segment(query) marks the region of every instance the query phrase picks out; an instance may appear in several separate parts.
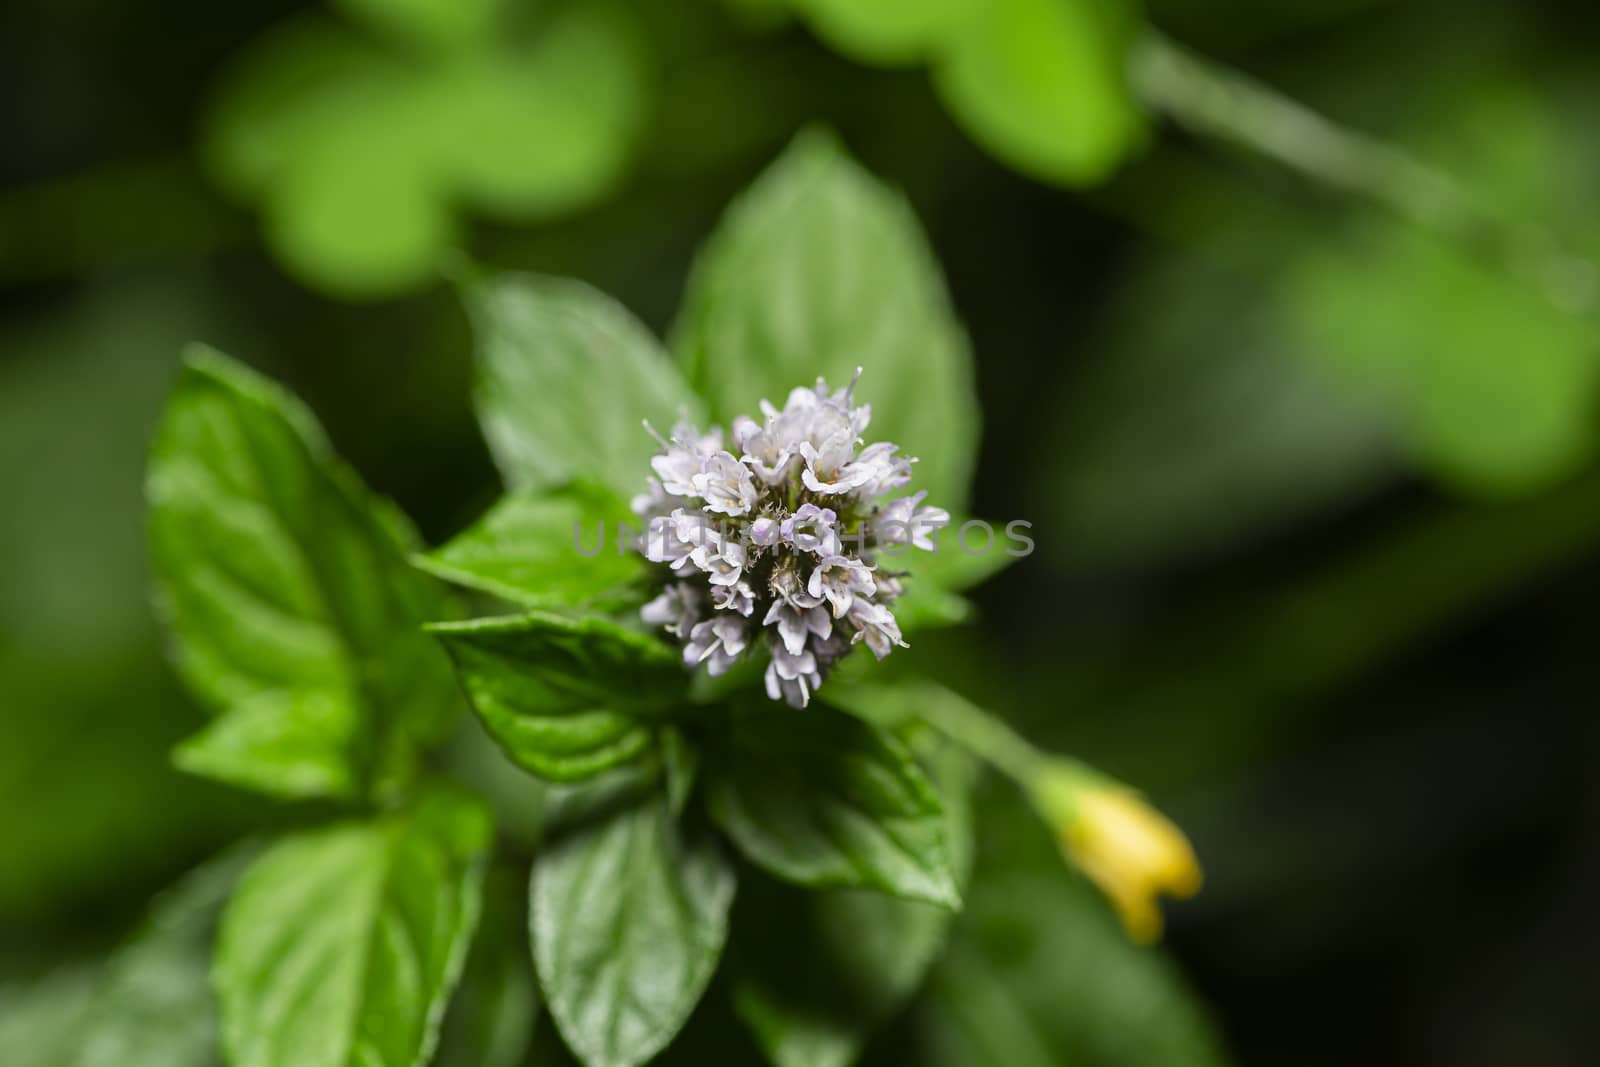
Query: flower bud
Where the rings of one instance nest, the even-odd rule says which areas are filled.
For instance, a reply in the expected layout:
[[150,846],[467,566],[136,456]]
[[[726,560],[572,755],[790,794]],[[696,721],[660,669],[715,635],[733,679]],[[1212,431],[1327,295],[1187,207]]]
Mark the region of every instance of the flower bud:
[[1060,761],[1046,763],[1029,787],[1034,804],[1053,829],[1065,857],[1093,881],[1109,899],[1130,938],[1145,944],[1160,939],[1162,919],[1157,903],[1159,896],[1186,898],[1198,892],[1203,876],[1191,845],[1179,828],[1144,800],[1136,791],[1081,767]]

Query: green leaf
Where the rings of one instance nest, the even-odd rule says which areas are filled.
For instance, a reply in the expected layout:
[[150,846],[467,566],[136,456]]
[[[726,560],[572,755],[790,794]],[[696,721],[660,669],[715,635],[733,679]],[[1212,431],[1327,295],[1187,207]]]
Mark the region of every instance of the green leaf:
[[[915,992],[945,944],[954,915],[948,908],[864,891],[806,892],[770,885],[746,887],[735,922],[742,933],[733,950],[733,993],[736,1009],[776,1067],[842,1067],[854,1061],[873,1032],[888,1022]],[[952,745],[933,742],[924,761],[939,784],[958,876],[964,887],[970,874],[972,837],[970,795],[974,768],[969,758]]]
[[344,9],[349,15],[398,38],[401,42],[440,48],[458,46],[480,36],[490,25],[493,17],[501,5],[501,0],[336,0],[336,5]]
[[645,570],[644,562],[625,535],[642,527],[623,502],[604,490],[579,484],[554,490],[516,492],[503,497],[481,520],[438,550],[415,561],[426,570],[449,581],[490,593],[529,608],[575,607],[608,602],[624,595]]
[[591,2],[559,8],[534,40],[523,48],[486,50],[473,61],[434,72],[428,90],[437,119],[434,137],[439,145],[436,163],[458,197],[493,217],[510,222],[536,222],[580,208],[609,191],[625,173],[650,102],[638,29],[629,5]]
[[427,144],[417,142],[409,131],[410,117],[395,107],[372,115],[364,125],[337,129],[311,142],[289,162],[263,202],[266,236],[277,256],[302,280],[333,295],[355,299],[385,296],[432,280],[457,231],[453,215],[429,174]]
[[531,896],[531,934],[536,969],[552,1016],[566,1042],[587,1067],[633,1067],[654,1057],[683,1026],[713,974],[725,940],[736,882],[734,873],[711,834],[677,822],[662,789],[640,791],[638,778],[627,774],[582,787],[563,800],[563,816],[534,863]]
[[1421,235],[1386,222],[1373,225],[1344,243],[1331,243],[1312,251],[1290,281],[1287,308],[1319,360],[1343,381],[1376,395],[1393,415],[1401,437],[1416,462],[1439,479],[1470,492],[1501,495],[1545,487],[1577,471],[1595,452],[1594,400],[1600,389],[1600,335],[1589,320],[1557,310],[1543,296]]
[[460,974],[476,922],[492,826],[487,812],[476,801],[445,791],[431,791],[409,811],[286,837],[258,859],[244,875],[224,916],[213,974],[221,1009],[223,1044],[234,1067],[407,1067],[426,1062],[434,1047],[445,1006]]
[[215,1067],[222,1064],[216,1038],[215,1009],[208,982],[212,937],[226,897],[253,849],[242,845],[207,863],[157,900],[143,926],[103,964],[62,969],[28,985],[24,990],[0,989],[0,1062],[45,1067]]
[[471,703],[489,733],[515,762],[537,775],[560,782],[585,778],[633,759],[650,745],[652,718],[682,698],[689,678],[677,653],[659,641],[599,618],[578,619],[541,612],[524,616],[443,624],[430,629],[449,649]]
[[471,205],[506,221],[532,221],[572,210],[605,193],[625,171],[647,99],[634,13],[622,4],[563,5],[530,36],[492,26],[497,0],[339,0],[413,47],[397,47],[319,14],[293,18],[254,41],[227,76],[207,125],[204,149],[210,171],[228,190],[265,208],[268,240],[301,281],[348,299],[389,295],[435,278],[440,259],[455,239],[457,205]]
[[244,699],[229,712],[174,748],[173,760],[179,770],[287,798],[326,797],[347,799],[358,795],[360,786],[349,757],[357,741],[360,716],[351,702],[325,691],[267,691]]
[[964,24],[935,68],[935,84],[952,114],[983,147],[1013,167],[1042,180],[1072,184],[1095,183],[1107,177],[1140,139],[1144,123],[1128,87],[1126,60],[1137,17],[1125,0],[988,0],[981,15]]
[[224,904],[255,849],[241,845],[201,867],[156,901],[146,925],[111,958],[78,1034],[78,1045],[70,1067],[210,1067],[221,1062],[216,1030],[216,1009],[209,986],[212,942]]
[[915,486],[930,491],[930,502],[957,510],[964,504],[978,440],[978,415],[971,357],[965,335],[954,317],[937,264],[906,202],[850,160],[827,134],[809,133],[802,136],[731,208],[698,260],[678,326],[676,349],[692,380],[710,402],[713,416],[725,422],[754,410],[763,397],[781,404],[791,390],[824,377],[836,387],[847,383],[858,366],[865,368],[856,399],[875,402],[870,437],[899,444],[906,454],[919,457]]
[[801,11],[818,34],[839,51],[864,62],[891,64],[916,60],[951,39],[983,11],[983,0],[876,0],[867,4],[856,0],[791,0],[792,6]]
[[453,613],[439,585],[406,563],[414,539],[396,511],[370,495],[336,458],[310,413],[286,392],[217,353],[195,348],[174,388],[151,455],[147,484],[151,541],[161,614],[172,632],[178,669],[197,697],[227,718],[185,749],[185,765],[248,786],[288,795],[341,795],[376,772],[375,763],[402,737],[426,743],[440,737],[452,722],[457,700],[447,662],[420,626]]
[[468,287],[466,298],[474,329],[478,368],[477,401],[479,420],[505,480],[515,488],[533,488],[591,479],[626,499],[644,490],[650,472],[649,459],[657,447],[642,424],[648,419],[664,433],[682,415],[697,419],[701,406],[650,332],[617,302],[580,282],[523,275],[503,275]]
[[1080,1063],[1160,1067],[1220,1067],[1229,1061],[1204,1011],[1175,968],[1160,951],[1131,944],[1094,888],[1063,870],[1058,852],[1018,801],[986,805],[981,833],[983,852],[966,909],[918,1017],[933,1067],[1044,1067]]
[[509,864],[492,868],[485,884],[483,912],[457,993],[453,997],[444,1022],[435,1067],[518,1067],[524,1062],[538,1019],[540,1003],[525,938],[527,893],[525,877]]
[[755,713],[737,722],[730,746],[706,772],[709,807],[716,821],[751,861],[781,878],[807,886],[869,889],[952,908],[960,904],[947,823],[937,792],[906,746],[894,735],[821,706],[802,715]]
[[71,1065],[82,1029],[89,1016],[100,971],[90,965],[59,969],[27,983],[10,983],[0,988],[0,1062],[11,1064]]

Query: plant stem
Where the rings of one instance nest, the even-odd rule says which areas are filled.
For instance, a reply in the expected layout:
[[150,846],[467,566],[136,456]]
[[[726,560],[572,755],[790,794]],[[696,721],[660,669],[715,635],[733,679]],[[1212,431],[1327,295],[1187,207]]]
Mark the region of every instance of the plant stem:
[[1129,65],[1135,91],[1151,109],[1167,115],[1193,132],[1231,142],[1272,159],[1320,183],[1369,198],[1405,220],[1433,232],[1530,284],[1562,312],[1588,315],[1600,311],[1600,268],[1587,258],[1565,252],[1553,231],[1501,216],[1457,179],[1378,139],[1345,128],[1250,77],[1201,57],[1153,31],[1137,44]]
[[926,697],[917,703],[916,715],[930,726],[1024,787],[1029,788],[1041,766],[1051,759],[999,718],[970,702],[955,692],[933,683],[926,683],[928,690]]

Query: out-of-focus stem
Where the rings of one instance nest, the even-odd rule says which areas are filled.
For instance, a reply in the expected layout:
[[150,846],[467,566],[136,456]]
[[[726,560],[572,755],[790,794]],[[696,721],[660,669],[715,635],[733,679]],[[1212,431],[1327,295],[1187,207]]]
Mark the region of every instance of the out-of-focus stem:
[[1268,157],[1316,181],[1369,198],[1395,214],[1489,260],[1536,289],[1558,309],[1575,315],[1600,312],[1600,269],[1589,259],[1566,252],[1552,231],[1501,216],[1457,179],[1378,139],[1345,128],[1254,79],[1195,54],[1153,31],[1136,45],[1130,64],[1134,89],[1147,105],[1195,133],[1228,141]]

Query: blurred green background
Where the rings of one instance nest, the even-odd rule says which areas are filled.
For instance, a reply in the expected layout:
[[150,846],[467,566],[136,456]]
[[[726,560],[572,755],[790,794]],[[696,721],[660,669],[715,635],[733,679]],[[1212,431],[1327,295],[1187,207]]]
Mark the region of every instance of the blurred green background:
[[[618,295],[658,330],[670,323],[693,252],[726,202],[806,124],[829,124],[870,169],[905,190],[932,237],[975,347],[985,428],[974,501],[978,514],[1031,520],[1040,551],[980,591],[978,625],[925,637],[911,655],[1038,737],[1138,784],[1190,831],[1208,871],[1206,891],[1174,912],[1167,961],[1051,924],[1078,892],[1021,808],[986,793],[978,898],[932,987],[875,1052],[887,1064],[1593,1064],[1594,871],[1600,864],[1600,742],[1587,691],[1600,572],[1600,469],[1595,468],[1600,157],[1600,12],[1579,3],[1203,0],[1005,0],[957,45],[936,24],[961,2],[852,4],[814,0],[355,0],[140,4],[127,0],[9,0],[0,13],[0,738],[0,1048],[27,998],[61,990],[137,922],[151,894],[233,837],[297,816],[176,774],[165,752],[200,721],[165,668],[148,605],[140,486],[145,449],[183,342],[200,338],[283,380],[316,409],[342,453],[436,542],[466,525],[499,491],[468,403],[470,343],[462,311],[436,271],[459,248],[494,266],[576,275]],[[1150,27],[1367,137],[1365,147],[1422,174],[1420,200],[1382,176],[1378,195],[1302,136],[1289,168],[1218,135],[1148,77]]]

